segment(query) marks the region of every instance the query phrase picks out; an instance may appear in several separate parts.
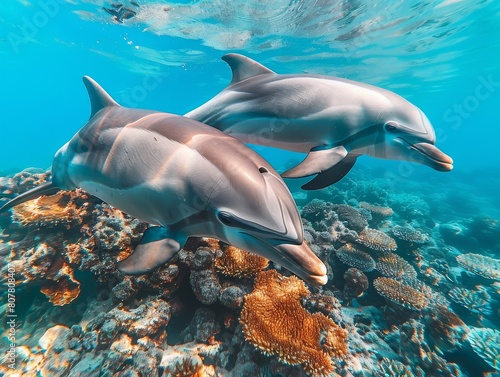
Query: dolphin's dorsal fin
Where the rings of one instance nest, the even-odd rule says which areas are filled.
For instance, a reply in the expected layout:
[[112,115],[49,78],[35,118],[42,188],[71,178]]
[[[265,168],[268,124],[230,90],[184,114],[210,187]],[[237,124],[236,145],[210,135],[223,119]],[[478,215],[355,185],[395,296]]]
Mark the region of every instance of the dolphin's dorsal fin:
[[91,103],[91,118],[99,111],[104,108],[110,106],[119,106],[117,102],[94,80],[88,76],[84,76],[83,81],[87,89]]
[[232,71],[233,75],[230,85],[234,84],[251,77],[263,74],[273,74],[276,73],[261,64],[245,56],[239,54],[231,53],[223,56],[222,60],[226,61],[230,67]]

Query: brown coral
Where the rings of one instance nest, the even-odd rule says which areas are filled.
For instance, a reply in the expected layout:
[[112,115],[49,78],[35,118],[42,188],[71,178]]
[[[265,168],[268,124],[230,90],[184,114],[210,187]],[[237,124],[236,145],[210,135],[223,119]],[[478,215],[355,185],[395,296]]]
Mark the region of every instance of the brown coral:
[[254,276],[268,266],[269,260],[260,256],[229,245],[223,245],[221,246],[222,251],[222,255],[215,260],[215,268],[225,275],[235,277],[249,277]]
[[241,313],[241,323],[246,340],[268,355],[276,355],[281,362],[293,365],[301,364],[308,374],[319,376],[324,376],[333,372],[333,365],[330,357],[344,357],[347,353],[347,332],[321,313],[311,314],[301,306],[300,299],[306,297],[310,294],[303,281],[293,276],[288,278],[284,277],[274,270],[260,272],[256,279],[254,291],[248,295]]
[[381,277],[374,280],[373,285],[379,294],[393,302],[406,308],[419,311],[427,307],[429,302],[426,296],[417,290],[401,283],[393,279],[384,277]]
[[344,263],[350,266],[366,272],[372,271],[375,267],[375,262],[373,258],[368,254],[362,251],[357,249],[354,245],[350,244],[346,244],[335,252],[337,257]]
[[489,279],[496,280],[500,280],[500,260],[478,254],[468,253],[466,254],[462,254],[456,257],[458,264],[465,269],[479,276]]
[[350,268],[345,272],[344,277],[345,283],[343,291],[344,295],[347,299],[350,299],[361,296],[366,290],[369,286],[368,278],[366,276],[363,272],[355,268]]
[[396,251],[397,247],[395,240],[383,232],[370,228],[366,228],[360,233],[359,233],[357,242],[371,249],[378,251]]
[[359,202],[359,207],[369,211],[372,215],[373,216],[377,218],[384,218],[392,216],[394,212],[391,207],[386,207],[374,205],[366,202]]
[[390,252],[386,252],[377,258],[376,269],[384,275],[388,277],[399,279],[409,280],[413,280],[417,278],[417,273],[413,267],[409,263],[399,256]]

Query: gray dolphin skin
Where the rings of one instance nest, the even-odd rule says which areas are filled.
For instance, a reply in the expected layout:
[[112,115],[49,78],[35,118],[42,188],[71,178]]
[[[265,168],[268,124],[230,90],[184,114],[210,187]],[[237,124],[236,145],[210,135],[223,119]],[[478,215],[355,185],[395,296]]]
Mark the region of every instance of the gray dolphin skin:
[[403,160],[421,163],[439,171],[452,171],[452,159],[435,146],[436,137],[432,125],[420,109],[395,93],[381,88],[337,77],[303,74],[277,74],[254,60],[238,54],[229,54],[222,57],[231,67],[233,77],[229,86],[206,103],[184,115],[214,127],[246,143],[265,145],[308,154],[303,162],[282,174],[286,178],[295,178],[318,175],[302,187],[306,189],[320,189],[338,181],[346,175],[361,154],[383,159]]
[[289,191],[279,174],[259,155],[235,139],[209,126],[181,116],[146,110],[125,108],[119,105],[91,78],[83,77],[91,100],[91,119],[55,155],[52,167],[52,182],[30,190],[4,205],[0,212],[43,194],[54,194],[57,189],[68,190],[80,188],[121,210],[137,218],[154,225],[147,230],[135,251],[126,259],[118,263],[119,270],[126,274],[140,274],[149,272],[171,259],[185,243],[188,237],[211,237],[270,259],[312,284],[322,285],[327,283],[326,267],[303,240],[303,226],[296,206]]

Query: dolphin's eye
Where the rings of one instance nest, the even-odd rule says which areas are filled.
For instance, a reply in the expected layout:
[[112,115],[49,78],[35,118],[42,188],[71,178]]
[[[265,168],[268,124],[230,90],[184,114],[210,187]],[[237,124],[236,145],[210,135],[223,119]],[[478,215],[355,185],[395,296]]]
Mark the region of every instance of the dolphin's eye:
[[79,152],[81,153],[85,153],[89,151],[89,149],[88,145],[84,144],[80,144],[79,148]]
[[260,173],[268,173],[268,169],[264,167],[260,167],[259,170]]
[[225,225],[228,226],[235,226],[233,219],[233,217],[229,213],[220,211],[218,215],[219,220]]
[[390,121],[385,124],[385,129],[389,132],[393,132],[397,131],[398,127],[398,124],[394,122]]

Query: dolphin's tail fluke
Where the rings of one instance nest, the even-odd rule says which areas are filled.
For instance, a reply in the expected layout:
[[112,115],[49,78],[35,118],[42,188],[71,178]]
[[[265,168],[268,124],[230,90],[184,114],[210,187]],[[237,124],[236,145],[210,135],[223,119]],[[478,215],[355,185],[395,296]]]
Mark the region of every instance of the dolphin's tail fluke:
[[56,193],[61,190],[52,182],[47,182],[28,191],[24,193],[9,201],[0,208],[0,213],[1,213],[17,205],[25,202],[39,197],[43,195],[52,195]]

